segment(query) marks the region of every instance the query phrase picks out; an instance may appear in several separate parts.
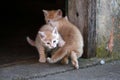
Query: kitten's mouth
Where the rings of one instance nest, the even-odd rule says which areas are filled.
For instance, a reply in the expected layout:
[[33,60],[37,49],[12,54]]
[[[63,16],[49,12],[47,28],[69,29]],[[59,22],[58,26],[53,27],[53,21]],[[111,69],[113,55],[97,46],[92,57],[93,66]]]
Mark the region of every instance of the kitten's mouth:
[[51,45],[50,49],[54,49],[56,47],[52,46]]
[[51,47],[51,49],[54,49],[56,47]]

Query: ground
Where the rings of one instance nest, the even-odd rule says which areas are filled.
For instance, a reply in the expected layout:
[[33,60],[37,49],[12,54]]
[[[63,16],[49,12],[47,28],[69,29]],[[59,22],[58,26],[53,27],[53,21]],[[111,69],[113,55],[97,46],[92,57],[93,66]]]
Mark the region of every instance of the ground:
[[120,60],[108,62],[102,65],[98,62],[101,60],[97,59],[80,59],[79,61],[80,67],[81,68],[77,70],[73,68],[71,64],[67,65],[61,65],[60,63],[54,64],[49,64],[47,63],[43,64],[39,63],[35,60],[34,60],[30,59],[32,60],[18,62],[10,64],[0,66],[0,80],[119,80],[120,78]]

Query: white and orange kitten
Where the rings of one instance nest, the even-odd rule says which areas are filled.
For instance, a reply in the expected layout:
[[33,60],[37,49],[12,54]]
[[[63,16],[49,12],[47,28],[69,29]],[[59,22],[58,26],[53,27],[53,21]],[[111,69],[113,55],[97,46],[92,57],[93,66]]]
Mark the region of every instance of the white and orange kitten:
[[67,18],[68,17],[64,17],[63,19],[62,15],[62,11],[61,10],[57,10],[53,11],[55,10],[49,11],[45,10],[43,11],[44,13],[46,23],[48,23],[52,25],[57,27],[58,31],[64,40],[65,41],[65,45],[64,46],[60,48],[55,52],[54,53],[50,59],[48,56],[47,61],[50,63],[55,63],[60,60],[62,60],[61,62],[65,64],[68,64],[69,60],[69,56],[70,57],[73,65],[77,70],[79,68],[78,59],[79,58],[82,56],[83,52],[83,46],[84,46],[83,42],[83,38],[80,31],[77,27],[78,26],[73,25]]
[[41,29],[39,30],[37,35],[35,41],[31,40],[28,36],[27,39],[28,43],[33,46],[36,47],[39,53],[39,62],[45,63],[46,61],[46,55],[45,51],[47,50],[48,51],[53,49],[57,47],[61,47],[66,43],[64,41],[58,32],[56,28],[57,27],[54,27],[48,24],[45,25],[41,27],[43,28],[39,28]]

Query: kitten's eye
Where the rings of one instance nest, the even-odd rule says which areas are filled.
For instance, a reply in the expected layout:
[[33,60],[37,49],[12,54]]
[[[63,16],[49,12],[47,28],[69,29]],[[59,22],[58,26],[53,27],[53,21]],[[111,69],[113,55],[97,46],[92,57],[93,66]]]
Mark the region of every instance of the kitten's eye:
[[56,43],[56,40],[54,40],[53,43]]
[[48,45],[51,43],[47,42]]

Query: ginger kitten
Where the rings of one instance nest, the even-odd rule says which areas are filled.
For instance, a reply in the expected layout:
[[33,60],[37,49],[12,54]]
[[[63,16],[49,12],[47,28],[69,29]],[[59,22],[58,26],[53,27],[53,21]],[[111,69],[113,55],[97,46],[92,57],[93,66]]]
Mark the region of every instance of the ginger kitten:
[[56,21],[62,18],[62,12],[59,8],[58,10],[43,10],[44,15],[46,23],[50,23],[52,21]]
[[[45,12],[48,14],[43,16],[45,16],[46,23],[48,23],[52,25],[57,27],[58,31],[64,40],[66,42],[64,46],[60,48],[55,52],[54,53],[50,59],[48,56],[47,61],[50,63],[55,63],[60,60],[62,59],[62,61],[61,62],[65,64],[68,64],[69,60],[68,59],[70,56],[73,66],[77,69],[79,68],[78,59],[78,58],[82,56],[83,52],[83,46],[84,46],[83,42],[83,38],[80,31],[79,30],[79,29],[68,20],[67,17],[62,18],[62,14],[61,15],[58,13],[61,13],[60,10],[58,10],[53,13],[49,12],[51,11]],[[61,16],[61,17],[57,17],[56,15]],[[58,18],[55,18],[56,17]]]
[[39,30],[37,35],[35,41],[31,40],[28,36],[27,39],[28,43],[33,46],[36,47],[39,53],[39,58],[40,56],[39,61],[40,62],[45,63],[46,61],[46,56],[45,52],[48,51],[49,51],[56,48],[57,47],[61,47],[66,43],[64,41],[58,32],[56,28],[57,27],[54,27],[48,24],[45,25],[41,27],[43,28],[39,28],[41,29]]

